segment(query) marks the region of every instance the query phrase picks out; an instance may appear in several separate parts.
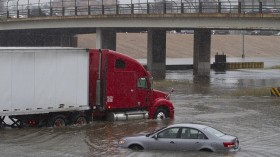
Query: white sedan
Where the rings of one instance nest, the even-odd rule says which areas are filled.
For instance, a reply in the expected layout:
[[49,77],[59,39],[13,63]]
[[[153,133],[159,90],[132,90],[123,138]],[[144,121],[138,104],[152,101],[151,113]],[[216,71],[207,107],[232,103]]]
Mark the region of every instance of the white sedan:
[[240,149],[239,145],[239,141],[237,137],[225,134],[211,127],[205,125],[195,124],[176,124],[166,127],[162,128],[154,132],[150,133],[146,135],[136,136],[122,138],[119,142],[119,146],[125,148],[129,148],[135,150],[165,150],[194,151],[207,151],[211,152],[230,151],[236,151]]

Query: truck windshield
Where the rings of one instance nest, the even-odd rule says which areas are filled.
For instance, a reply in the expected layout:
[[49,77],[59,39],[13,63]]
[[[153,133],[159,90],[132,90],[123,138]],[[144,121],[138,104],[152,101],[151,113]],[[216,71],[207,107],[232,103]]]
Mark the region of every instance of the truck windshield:
[[148,79],[147,81],[148,78],[151,85],[151,87],[150,88],[153,89],[153,78],[152,77],[146,78],[147,77],[143,77],[138,79],[137,86],[138,88],[147,89],[149,88],[148,83]]

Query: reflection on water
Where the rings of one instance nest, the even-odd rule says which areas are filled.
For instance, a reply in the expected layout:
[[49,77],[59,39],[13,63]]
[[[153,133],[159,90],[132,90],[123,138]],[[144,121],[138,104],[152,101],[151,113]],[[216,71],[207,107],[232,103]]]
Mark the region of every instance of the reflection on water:
[[193,76],[193,86],[192,90],[196,93],[200,93],[202,94],[209,93],[210,80],[210,76],[203,76],[197,77],[199,76]]
[[[69,157],[86,156],[90,157],[95,156],[106,156],[155,157],[168,157],[172,156],[181,157],[189,156],[214,157],[234,156],[238,157],[265,156],[279,156],[280,134],[279,127],[280,99],[268,97],[248,96],[235,96],[227,95],[226,91],[246,88],[251,87],[263,87],[280,86],[280,75],[279,70],[236,70],[218,74],[212,71],[209,78],[198,79],[192,76],[192,71],[169,71],[167,75],[167,79],[171,80],[180,80],[171,98],[175,108],[175,120],[168,119],[164,121],[148,120],[126,121],[115,122],[95,121],[88,125],[83,127],[76,127],[72,126],[61,129],[45,128],[35,128],[13,129],[5,128],[0,129],[0,140],[1,156],[36,156]],[[225,153],[186,152],[158,151],[144,151],[136,152],[118,147],[118,140],[123,137],[138,134],[144,134],[159,128],[174,123],[200,123],[212,126],[229,134],[237,135],[240,140],[241,150],[236,153]],[[170,87],[165,85],[157,84],[156,88],[160,88],[164,91],[168,91]]]
[[211,71],[209,77],[199,77],[193,76],[192,71],[192,70],[170,71],[167,74],[166,78],[169,80],[187,80],[191,82],[195,85],[195,89],[202,88],[214,87],[214,88],[218,87],[224,89],[240,88],[255,87],[270,87],[279,86],[280,82],[280,70],[276,69],[268,69],[264,70],[258,69],[244,69],[240,70],[235,70],[227,71],[222,73],[220,72],[218,73],[214,71]]
[[[135,121],[131,121],[109,122],[95,122],[88,128],[86,133],[87,139],[87,143],[89,144],[90,148],[90,153],[88,154],[94,154],[100,156],[112,156],[122,154],[130,153],[130,151],[125,150],[118,148],[117,144],[118,140],[125,136],[129,135],[142,134],[146,134],[167,125],[172,124],[172,121],[168,120],[163,121],[145,120],[139,120]],[[94,124],[97,123],[99,124]]]

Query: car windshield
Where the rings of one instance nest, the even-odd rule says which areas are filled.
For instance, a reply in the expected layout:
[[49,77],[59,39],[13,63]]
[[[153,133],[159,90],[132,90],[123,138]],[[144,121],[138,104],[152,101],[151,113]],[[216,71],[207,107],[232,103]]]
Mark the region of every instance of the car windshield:
[[222,132],[210,127],[208,127],[204,129],[218,137],[221,137],[225,135],[223,132],[222,134]]
[[163,127],[159,129],[157,129],[155,130],[150,133],[146,134],[146,138],[147,137],[153,134],[166,128],[167,127]]

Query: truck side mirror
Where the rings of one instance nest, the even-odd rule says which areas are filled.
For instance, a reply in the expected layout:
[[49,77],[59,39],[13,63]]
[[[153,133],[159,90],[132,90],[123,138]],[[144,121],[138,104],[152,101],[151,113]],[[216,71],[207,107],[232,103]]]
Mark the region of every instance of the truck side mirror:
[[168,99],[174,91],[174,89],[172,87],[171,89],[166,97],[166,99]]

